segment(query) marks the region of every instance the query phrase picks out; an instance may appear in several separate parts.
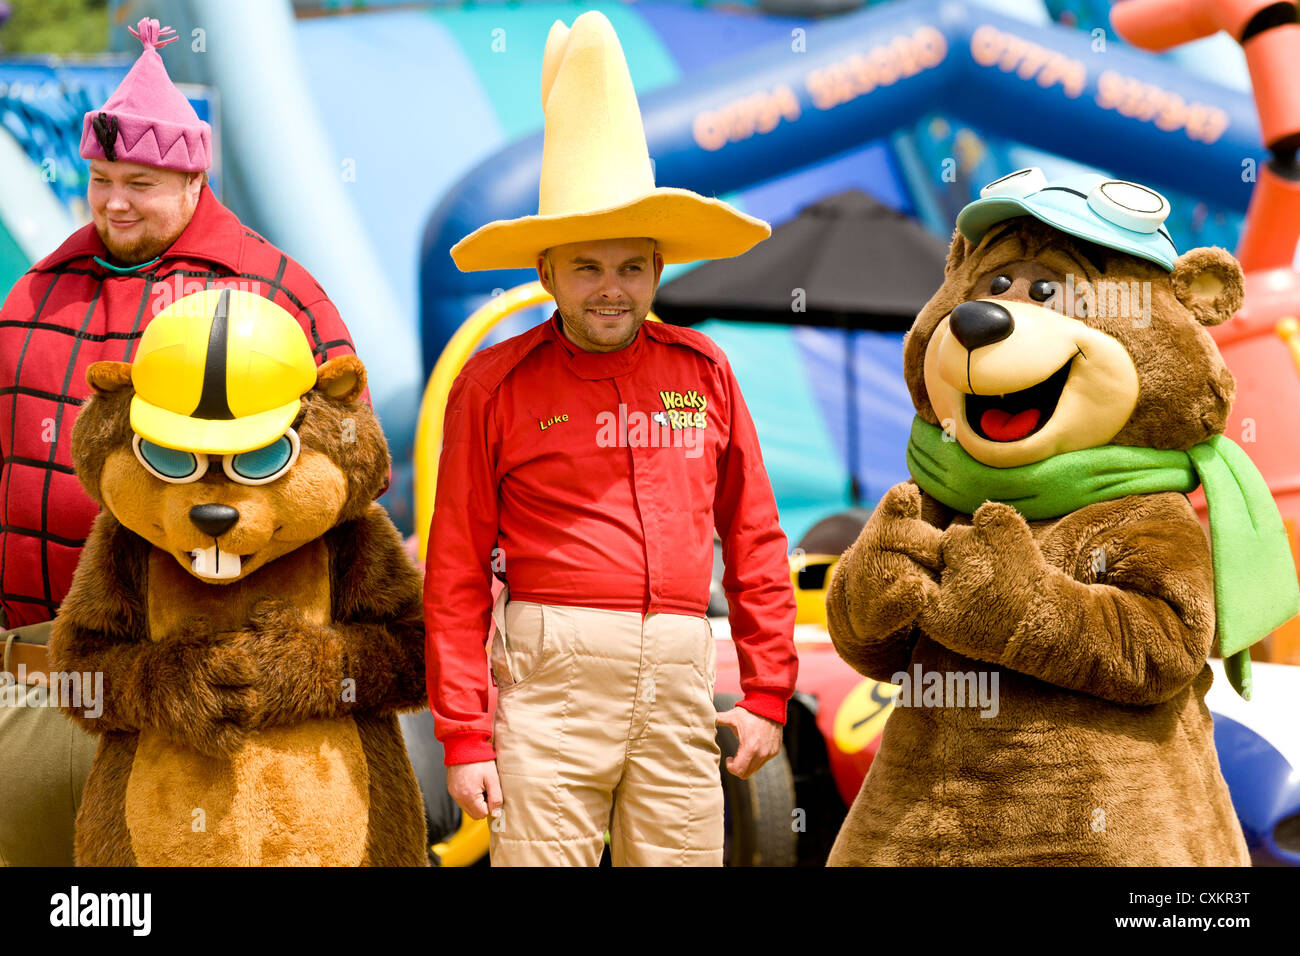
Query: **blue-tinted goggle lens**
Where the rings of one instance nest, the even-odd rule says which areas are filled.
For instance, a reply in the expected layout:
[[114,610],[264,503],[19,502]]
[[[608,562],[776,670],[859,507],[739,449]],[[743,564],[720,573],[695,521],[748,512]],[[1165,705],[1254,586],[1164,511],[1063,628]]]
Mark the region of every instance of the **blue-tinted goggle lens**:
[[251,480],[264,479],[287,467],[293,455],[293,444],[287,436],[281,436],[269,445],[254,450],[233,455],[230,460],[230,466],[239,477]]
[[169,448],[141,439],[139,443],[139,452],[149,465],[160,474],[173,479],[183,479],[195,473],[199,462],[193,453]]

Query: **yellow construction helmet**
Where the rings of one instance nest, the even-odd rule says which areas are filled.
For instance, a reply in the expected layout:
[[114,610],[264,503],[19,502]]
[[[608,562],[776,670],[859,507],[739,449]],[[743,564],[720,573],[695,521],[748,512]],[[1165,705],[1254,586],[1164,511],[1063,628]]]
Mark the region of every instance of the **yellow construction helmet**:
[[133,396],[129,424],[142,438],[169,448],[216,454],[235,454],[264,447],[285,433],[298,413],[301,397],[315,385],[317,371],[309,343],[299,323],[281,307],[260,295],[232,289],[211,289],[185,296],[158,314],[144,330],[132,367]]

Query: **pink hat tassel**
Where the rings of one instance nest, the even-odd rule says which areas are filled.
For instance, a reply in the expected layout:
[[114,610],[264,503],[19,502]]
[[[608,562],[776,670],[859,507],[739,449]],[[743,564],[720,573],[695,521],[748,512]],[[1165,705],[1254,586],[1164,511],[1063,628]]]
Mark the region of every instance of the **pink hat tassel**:
[[160,23],[157,19],[147,18],[142,18],[135,29],[128,27],[129,32],[138,38],[146,49],[157,49],[179,39],[172,27],[160,27]]

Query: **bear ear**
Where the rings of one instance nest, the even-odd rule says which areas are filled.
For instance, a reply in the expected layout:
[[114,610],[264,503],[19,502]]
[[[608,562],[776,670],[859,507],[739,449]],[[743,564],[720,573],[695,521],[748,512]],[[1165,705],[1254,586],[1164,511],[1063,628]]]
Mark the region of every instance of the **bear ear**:
[[85,375],[87,384],[96,392],[102,394],[109,394],[132,386],[131,363],[117,361],[96,361],[87,367]]
[[945,278],[951,276],[962,267],[973,248],[972,244],[965,238],[959,230],[954,230],[953,236],[944,269]]
[[1171,274],[1171,281],[1176,298],[1205,326],[1214,326],[1229,320],[1242,305],[1244,294],[1244,282],[1242,270],[1235,258],[1225,250],[1217,247],[1203,247],[1190,250],[1178,258]]
[[315,388],[325,392],[330,398],[345,404],[352,402],[363,392],[366,386],[366,371],[361,361],[356,355],[348,354],[333,358],[319,366]]

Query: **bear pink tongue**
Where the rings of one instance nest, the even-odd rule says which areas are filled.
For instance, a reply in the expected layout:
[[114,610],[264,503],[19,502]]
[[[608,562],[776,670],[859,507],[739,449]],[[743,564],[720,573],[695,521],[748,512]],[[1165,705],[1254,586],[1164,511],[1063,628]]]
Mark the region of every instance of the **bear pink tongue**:
[[980,425],[985,434],[995,441],[1007,442],[1016,441],[1028,435],[1036,427],[1041,413],[1039,409],[1030,408],[1014,414],[998,409],[988,409],[981,416]]

